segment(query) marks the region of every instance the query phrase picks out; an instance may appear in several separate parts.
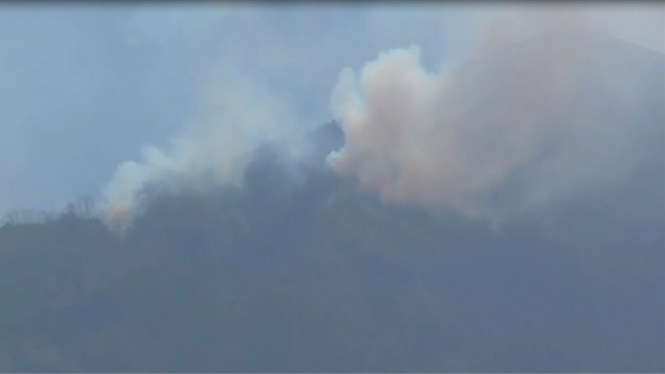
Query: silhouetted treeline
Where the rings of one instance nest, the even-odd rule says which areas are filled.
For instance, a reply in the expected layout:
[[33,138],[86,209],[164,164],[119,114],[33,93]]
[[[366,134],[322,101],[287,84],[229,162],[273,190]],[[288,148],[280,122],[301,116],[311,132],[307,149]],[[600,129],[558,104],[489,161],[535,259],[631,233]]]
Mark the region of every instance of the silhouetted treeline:
[[558,233],[523,223],[495,232],[484,224],[430,214],[418,209],[387,207],[324,167],[307,169],[298,185],[289,184],[292,174],[266,149],[247,170],[244,187],[150,195],[148,207],[125,236],[112,235],[98,218],[90,216],[85,204],[40,224],[11,224],[0,229],[0,370],[13,372],[72,371],[218,372],[407,371],[662,371],[665,367],[662,353],[665,343],[664,244],[663,219],[649,214],[620,216],[628,202],[639,209],[664,202],[658,192],[664,172],[654,175],[661,160],[632,185],[558,213]]

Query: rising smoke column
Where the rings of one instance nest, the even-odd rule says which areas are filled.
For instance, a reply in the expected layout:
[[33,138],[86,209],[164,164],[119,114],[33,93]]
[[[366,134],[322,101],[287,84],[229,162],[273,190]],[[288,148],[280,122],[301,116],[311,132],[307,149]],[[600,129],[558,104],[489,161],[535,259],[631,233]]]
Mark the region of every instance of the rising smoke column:
[[235,66],[229,63],[220,66],[214,70],[202,94],[203,102],[197,126],[181,135],[173,137],[165,150],[149,145],[142,147],[141,161],[126,161],[120,165],[105,191],[107,206],[105,218],[107,226],[115,231],[122,232],[129,228],[133,220],[145,208],[142,193],[148,186],[176,193],[179,189],[196,187],[205,188],[229,184],[239,186],[242,182],[243,173],[258,147],[265,142],[277,142],[290,136],[294,129],[294,122],[289,103]]
[[[332,94],[331,109],[345,133],[346,145],[328,157],[330,165],[341,175],[357,179],[362,188],[378,193],[385,203],[418,205],[436,211],[454,210],[470,218],[489,219],[496,222],[512,215],[536,210],[605,184],[626,180],[635,164],[645,157],[640,148],[642,124],[634,123],[642,111],[654,109],[644,107],[649,95],[644,71],[653,65],[653,54],[638,49],[610,56],[606,47],[616,42],[582,17],[561,16],[539,17],[545,27],[538,29],[538,22],[525,22],[528,36],[514,41],[482,39],[461,66],[427,72],[420,62],[421,51],[416,46],[388,51],[364,66],[358,77],[349,68],[343,71]],[[662,79],[662,68],[651,79]]]
[[[422,66],[418,47],[388,51],[364,67],[357,78],[352,70],[344,70],[334,91],[331,109],[345,132],[346,146],[329,156],[330,163],[340,174],[357,179],[364,188],[379,193],[386,203],[414,204],[435,210],[454,210],[470,217],[494,219],[549,204],[606,182],[625,180],[641,157],[638,125],[631,122],[635,114],[643,111],[644,84],[660,79],[637,74],[643,67],[639,61],[623,71],[616,60],[635,60],[634,55],[605,57],[602,46],[604,39],[574,12],[526,18],[516,30],[501,23],[488,23],[490,38],[480,38],[463,65],[431,72]],[[169,147],[144,146],[141,160],[122,163],[105,192],[109,203],[106,222],[119,231],[127,227],[142,208],[142,193],[149,185],[172,190],[199,184],[240,184],[244,169],[259,144],[279,138],[288,138],[293,120],[287,103],[235,67],[226,67],[210,82],[203,111],[197,129],[173,138]],[[563,37],[551,37],[564,29]],[[508,20],[513,25],[518,16]]]

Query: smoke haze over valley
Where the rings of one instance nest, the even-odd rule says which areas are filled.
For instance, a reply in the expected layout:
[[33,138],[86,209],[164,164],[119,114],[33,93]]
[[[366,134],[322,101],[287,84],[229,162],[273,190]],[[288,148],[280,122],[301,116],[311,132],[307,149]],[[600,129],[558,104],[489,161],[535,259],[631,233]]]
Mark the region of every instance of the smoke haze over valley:
[[0,37],[6,41],[0,68],[4,104],[0,114],[0,274],[0,371],[292,372],[665,372],[665,123],[665,6],[648,4],[556,6],[427,4],[403,5],[211,5],[5,7],[0,16]]

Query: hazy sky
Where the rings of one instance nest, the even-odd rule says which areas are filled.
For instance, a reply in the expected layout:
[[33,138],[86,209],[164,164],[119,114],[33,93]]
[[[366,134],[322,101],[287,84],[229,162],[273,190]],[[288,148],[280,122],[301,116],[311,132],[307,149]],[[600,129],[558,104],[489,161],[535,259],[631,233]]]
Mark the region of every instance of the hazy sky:
[[[261,92],[280,108],[280,116],[289,122],[285,127],[300,128],[318,125],[333,119],[329,107],[332,91],[343,68],[360,69],[384,50],[418,45],[424,67],[433,69],[470,48],[477,27],[496,15],[509,16],[513,9],[503,5],[491,9],[450,4],[409,6],[408,5],[333,5],[248,6],[213,4],[192,6],[66,5],[0,6],[0,202],[0,214],[19,208],[57,208],[78,197],[88,195],[99,197],[123,161],[140,159],[142,147],[149,144],[164,148],[172,137],[194,132],[211,120],[237,118],[228,113],[233,91],[218,88],[251,86],[250,92]],[[596,11],[608,28],[622,37],[662,52],[665,44],[663,6],[629,7],[625,5]]]

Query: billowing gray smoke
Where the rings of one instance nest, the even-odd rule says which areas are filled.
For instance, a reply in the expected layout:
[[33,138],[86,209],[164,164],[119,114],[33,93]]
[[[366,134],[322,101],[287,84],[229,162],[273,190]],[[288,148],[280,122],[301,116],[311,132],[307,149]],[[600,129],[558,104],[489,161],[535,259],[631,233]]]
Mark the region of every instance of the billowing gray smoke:
[[[331,108],[345,134],[346,145],[329,157],[330,165],[340,174],[357,179],[365,189],[378,193],[386,203],[417,205],[438,211],[452,210],[470,217],[499,221],[507,217],[532,212],[602,185],[628,180],[636,165],[648,156],[648,126],[656,123],[662,133],[663,109],[647,120],[642,116],[663,106],[663,54],[608,37],[600,26],[646,46],[658,45],[658,31],[629,26],[613,13],[594,19],[612,21],[591,23],[587,13],[573,9],[516,12],[508,8],[496,18],[495,10],[476,14],[481,30],[485,30],[457,66],[447,59],[446,66],[435,72],[427,71],[420,62],[421,50],[415,46],[387,51],[363,68],[358,77],[349,68],[343,71],[333,94]],[[152,146],[144,147],[141,160],[122,163],[105,193],[109,204],[105,220],[112,229],[125,230],[142,208],[141,192],[148,186],[174,190],[205,184],[240,184],[244,170],[260,144],[290,137],[306,124],[295,125],[289,103],[227,61],[210,79],[200,118],[165,150]]]
[[194,124],[185,134],[171,139],[170,149],[164,151],[154,146],[147,146],[142,149],[142,158],[140,162],[128,161],[121,164],[105,192],[108,204],[105,221],[112,230],[121,231],[126,230],[143,207],[141,193],[146,187],[151,186],[170,191],[197,186],[231,184],[239,185],[242,181],[242,174],[258,146],[264,142],[277,141],[288,135],[294,121],[287,103],[258,82],[251,79],[235,66],[227,64],[213,72],[206,88],[202,95],[204,100],[199,123]]
[[470,218],[487,219],[496,223],[514,216],[534,212],[599,187],[628,180],[635,166],[649,156],[648,138],[663,132],[663,88],[665,78],[662,54],[614,39],[596,25],[568,15],[548,17],[544,28],[538,28],[538,22],[524,22],[519,25],[529,25],[528,33],[517,33],[523,40],[483,38],[461,65],[428,72],[420,62],[421,52],[417,46],[385,52],[364,66],[358,77],[350,68],[342,72],[332,97],[331,110],[342,126],[346,141],[344,148],[329,155],[329,163],[340,174],[357,179],[363,189],[378,193],[384,202],[394,204],[413,204],[437,211],[453,210]]

